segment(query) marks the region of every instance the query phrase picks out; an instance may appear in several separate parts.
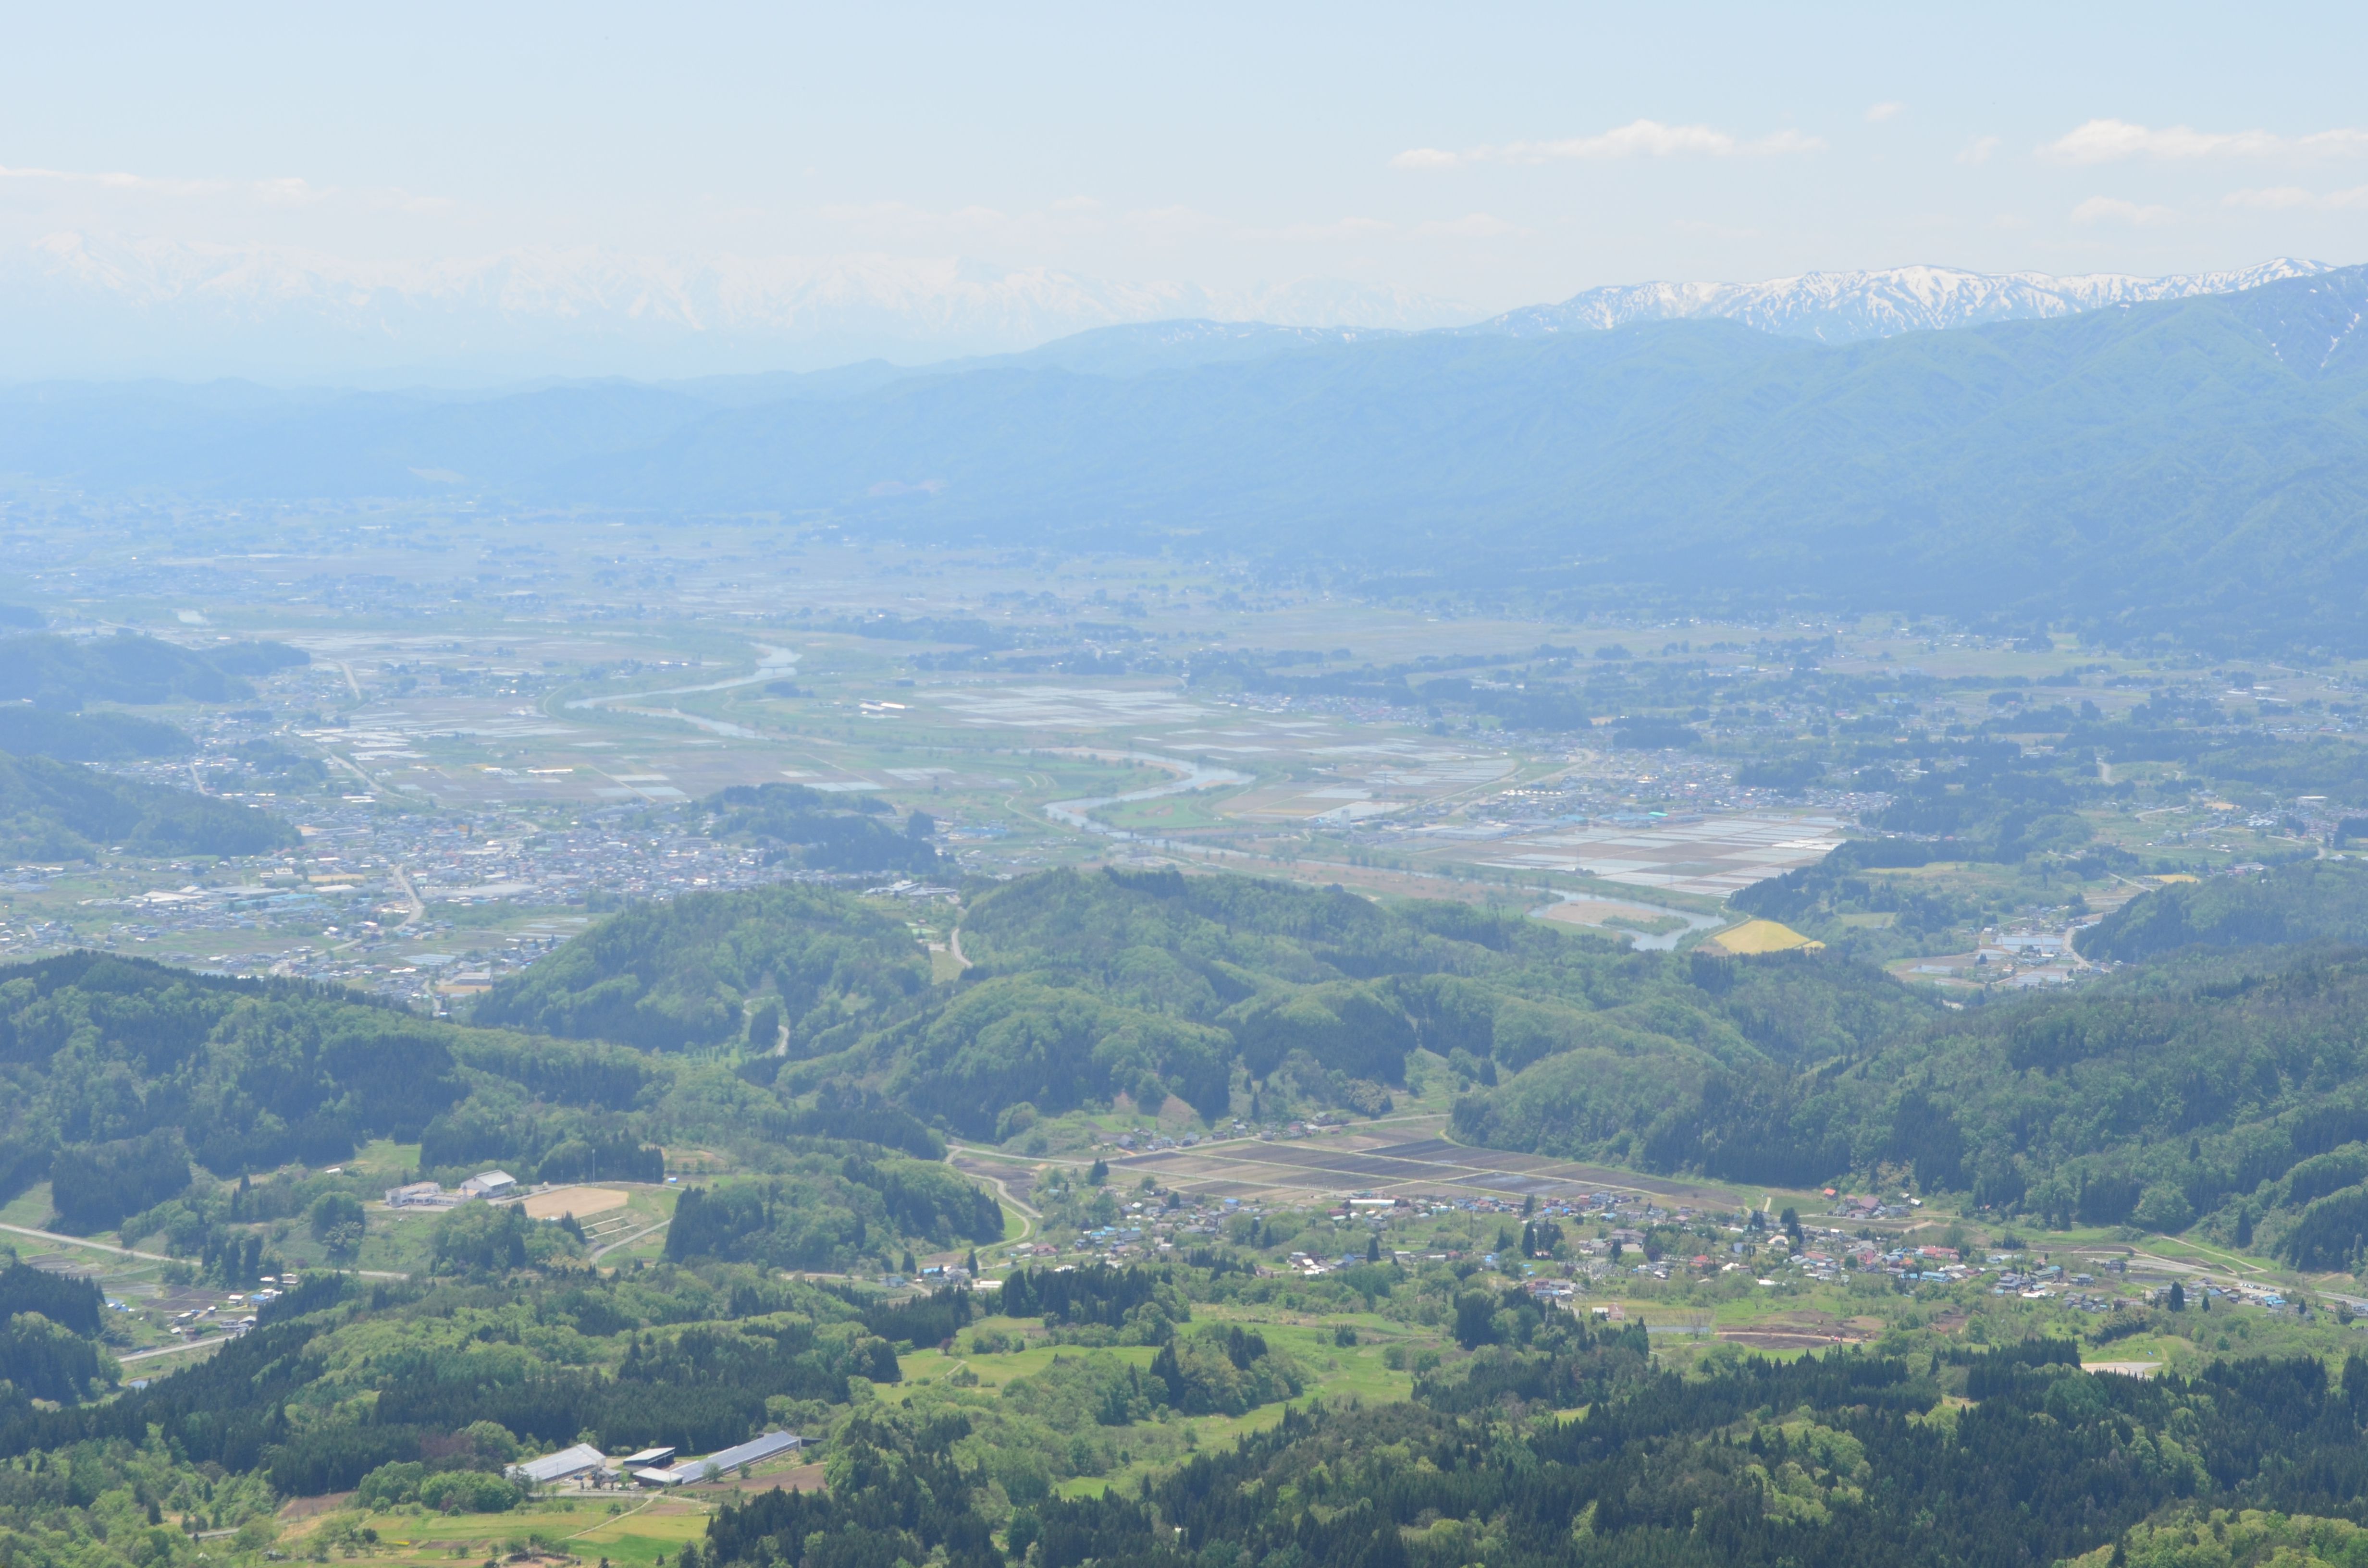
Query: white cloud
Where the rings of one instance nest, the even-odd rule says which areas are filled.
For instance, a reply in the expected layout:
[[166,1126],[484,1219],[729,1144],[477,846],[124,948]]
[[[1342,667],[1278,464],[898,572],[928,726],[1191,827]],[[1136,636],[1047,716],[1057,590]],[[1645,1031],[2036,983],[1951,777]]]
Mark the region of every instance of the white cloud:
[[2090,198],[2079,204],[2071,214],[2072,221],[2078,223],[2118,222],[2141,226],[2153,226],[2175,221],[2178,215],[2171,208],[2157,205],[2144,205],[2124,199],[2099,196]]
[[1904,109],[1904,104],[1897,101],[1886,101],[1873,104],[1865,112],[1864,119],[1871,123],[1880,123],[1893,119]]
[[2368,205],[2368,184],[2320,194],[2294,186],[2235,191],[2222,199],[2225,206],[2270,210],[2306,210],[2329,212]]
[[2281,187],[2232,192],[2222,199],[2225,206],[2273,210],[2316,206],[2319,199],[2315,193],[2296,187]]
[[2291,138],[2259,130],[2233,132],[2204,132],[2183,125],[2157,129],[2112,119],[2091,119],[2038,151],[2048,161],[2078,165],[2091,165],[2143,156],[2176,160],[2226,156],[2259,157],[2305,157],[2354,156],[2368,153],[2368,131],[2342,127]]
[[1172,205],[1128,213],[1126,222],[1134,232],[1152,243],[1175,243],[1225,229],[1227,225],[1222,220],[1183,205]]
[[414,214],[441,212],[452,206],[448,199],[423,196],[396,187],[354,189],[316,186],[298,176],[250,180],[159,177],[120,171],[83,171],[0,166],[0,188],[9,185],[88,190],[125,196],[198,200],[226,198],[281,209],[318,208],[335,204],[369,210],[393,210]]
[[1410,149],[1391,159],[1392,167],[1420,170],[1446,169],[1477,162],[1531,165],[1558,161],[1607,161],[1640,157],[1761,155],[1816,152],[1827,145],[1821,139],[1787,129],[1750,142],[1704,124],[1673,125],[1644,118],[1594,135],[1544,142],[1525,142],[1473,148],[1459,153],[1434,148]]
[[917,239],[978,234],[1006,228],[1010,221],[999,210],[974,205],[941,213],[902,201],[885,200],[865,203],[828,204],[819,210],[824,221],[876,235]]
[[85,172],[30,167],[0,167],[0,180],[97,187],[112,190],[134,191],[181,196],[216,195],[233,188],[230,182],[216,180],[168,180],[120,172]]
[[1319,243],[1360,241],[1394,233],[1395,226],[1386,221],[1351,216],[1326,222],[1304,222],[1288,225],[1271,232],[1272,235],[1288,241]]
[[1416,226],[1413,233],[1421,237],[1472,239],[1496,238],[1528,233],[1528,230],[1484,212],[1474,212],[1451,220],[1426,222]]
[[1978,138],[1956,155],[1955,162],[1963,165],[1975,166],[1987,164],[2001,144],[2001,138],[1992,135]]
[[923,244],[962,250],[986,246],[1028,247],[1054,244],[1079,236],[1123,233],[1148,244],[1164,245],[1210,238],[1228,242],[1279,242],[1296,244],[1354,244],[1395,239],[1485,239],[1529,233],[1527,230],[1482,211],[1411,225],[1355,214],[1269,226],[1247,224],[1183,205],[1114,211],[1092,199],[1079,196],[1056,199],[1043,208],[1009,213],[982,205],[939,210],[896,200],[823,206],[816,216],[871,244]]
[[1056,199],[1043,209],[1012,213],[978,204],[940,210],[899,200],[828,204],[817,210],[818,218],[860,237],[865,244],[907,243],[956,247],[1026,245],[1107,233],[1110,220],[1094,199],[1075,196]]
[[1761,232],[1756,229],[1729,227],[1697,220],[1673,220],[1669,226],[1679,232],[1723,240],[1736,241],[1759,238]]
[[1539,162],[1550,159],[1617,159],[1636,156],[1664,157],[1691,154],[1725,156],[1736,151],[1737,141],[1730,134],[1704,125],[1670,125],[1650,119],[1641,119],[1593,136],[1539,142],[1514,143],[1502,150],[1501,155],[1509,161]]

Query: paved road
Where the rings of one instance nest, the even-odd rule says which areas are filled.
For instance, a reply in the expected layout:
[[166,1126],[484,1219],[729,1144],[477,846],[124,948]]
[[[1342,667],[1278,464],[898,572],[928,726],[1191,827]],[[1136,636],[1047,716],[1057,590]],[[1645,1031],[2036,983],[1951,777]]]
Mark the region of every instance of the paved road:
[[[141,1260],[166,1263],[189,1261],[70,1235],[11,1224],[0,1223],[0,1232],[17,1234]],[[387,1279],[409,1279],[408,1273],[388,1271],[351,1270],[359,1278]]]
[[120,1363],[128,1363],[199,1349],[214,1349],[228,1342],[232,1335],[222,1335],[186,1343],[120,1354],[117,1358]]
[[0,1230],[8,1233],[148,1261],[166,1262],[178,1261],[166,1256],[140,1251],[83,1238],[10,1224],[0,1224]]
[[609,1253],[635,1243],[665,1228],[669,1221],[663,1220],[613,1241],[599,1245],[588,1254],[588,1260],[596,1262]]
[[[1030,1240],[1036,1233],[1042,1217],[1040,1210],[1013,1195],[1002,1179],[980,1171],[966,1170],[962,1173],[985,1182],[992,1187],[1001,1201],[1007,1204],[1021,1216],[1024,1229],[1019,1236],[991,1244],[996,1247],[1005,1247]],[[975,1148],[949,1142],[949,1154],[966,1153],[978,1158],[989,1158],[1008,1162],[1012,1157],[997,1150]]]

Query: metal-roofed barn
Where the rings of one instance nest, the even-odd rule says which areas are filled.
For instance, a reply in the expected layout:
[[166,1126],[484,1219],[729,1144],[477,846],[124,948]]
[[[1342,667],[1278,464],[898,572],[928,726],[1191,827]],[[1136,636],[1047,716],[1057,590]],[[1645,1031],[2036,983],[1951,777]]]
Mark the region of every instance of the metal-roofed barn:
[[762,1462],[796,1450],[803,1445],[802,1437],[783,1431],[771,1431],[749,1441],[700,1458],[686,1460],[661,1473],[666,1476],[670,1484],[683,1484],[726,1474],[741,1466]]
[[606,1468],[606,1457],[601,1450],[589,1445],[579,1444],[548,1455],[508,1467],[507,1475],[540,1485],[548,1484]]

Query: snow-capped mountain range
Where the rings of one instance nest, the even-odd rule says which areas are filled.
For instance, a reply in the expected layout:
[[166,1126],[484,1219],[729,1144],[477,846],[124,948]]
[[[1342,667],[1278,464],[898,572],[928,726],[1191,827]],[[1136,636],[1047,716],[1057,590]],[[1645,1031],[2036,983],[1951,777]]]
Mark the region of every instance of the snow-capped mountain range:
[[1231,292],[1171,282],[1119,283],[1045,267],[1008,267],[967,258],[912,258],[876,255],[718,258],[691,262],[598,250],[518,249],[474,259],[413,263],[362,262],[290,247],[216,245],[63,233],[0,257],[0,356],[20,374],[159,372],[309,374],[420,369],[514,374],[676,374],[823,366],[878,356],[909,363],[1026,349],[1098,326],[1197,318],[1320,327],[1349,325],[1422,330],[1472,318],[1470,308],[1383,287],[1318,279]]
[[1926,266],[1864,271],[1815,273],[1753,283],[1645,283],[1592,289],[1556,304],[1524,307],[1460,331],[1526,337],[1613,328],[1641,322],[1683,319],[1728,319],[1773,334],[1837,342],[2007,321],[2065,316],[2110,306],[2247,290],[2275,280],[2332,270],[2331,264],[2281,258],[2244,269],[2154,278],[2111,274],[2060,277],[2032,272],[1985,274]]
[[[1321,278],[1227,292],[1186,282],[1114,282],[1047,267],[1009,267],[972,259],[856,255],[678,260],[597,250],[517,249],[473,259],[398,263],[359,261],[302,249],[60,233],[0,254],[0,375],[14,379],[238,374],[329,380],[499,380],[553,375],[675,376],[829,366],[879,357],[911,365],[1027,350],[1101,327],[1222,323],[1237,345],[1203,344],[1186,357],[1253,355],[1333,334],[1446,331],[1529,337],[1672,319],[1725,318],[1773,333],[1836,341],[2072,313],[2111,305],[2236,290],[2329,269],[2322,263],[2281,259],[2241,270],[2169,277],[1993,275],[1931,267],[1811,274],[1755,283],[1649,283],[1603,288],[1474,323],[1469,307],[1388,287]],[[1115,350],[1104,342],[1089,357],[1100,364]]]

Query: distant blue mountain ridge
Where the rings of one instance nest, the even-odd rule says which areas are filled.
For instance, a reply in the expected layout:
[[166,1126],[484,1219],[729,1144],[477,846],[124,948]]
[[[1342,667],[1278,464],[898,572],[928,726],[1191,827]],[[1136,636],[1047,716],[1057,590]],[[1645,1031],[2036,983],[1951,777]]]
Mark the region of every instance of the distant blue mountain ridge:
[[1379,591],[1433,590],[1556,602],[1780,603],[1911,609],[2085,628],[2108,638],[2361,651],[2368,585],[2368,355],[2359,343],[2368,270],[2277,264],[2292,273],[2233,291],[2124,301],[1952,329],[1857,336],[1796,310],[1774,331],[1746,324],[1765,297],[1677,318],[1587,324],[1601,300],[1554,326],[1533,312],[1497,330],[1394,333],[1191,322],[1105,328],[1019,354],[906,370],[886,367],[677,383],[571,382],[494,394],[278,392],[238,383],[29,386],[0,392],[0,471],[104,494],[137,489],[212,498],[468,494],[668,517],[772,512],[918,539],[1228,551],[1314,568]]

